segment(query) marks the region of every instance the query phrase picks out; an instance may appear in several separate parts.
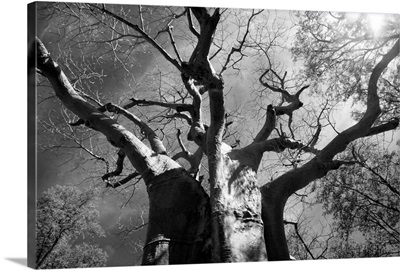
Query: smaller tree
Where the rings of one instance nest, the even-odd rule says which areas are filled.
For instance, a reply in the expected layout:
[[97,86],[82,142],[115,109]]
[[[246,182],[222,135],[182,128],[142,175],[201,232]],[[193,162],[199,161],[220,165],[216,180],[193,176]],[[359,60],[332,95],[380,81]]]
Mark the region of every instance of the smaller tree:
[[90,239],[96,236],[100,237],[104,236],[104,231],[101,227],[98,220],[99,214],[96,208],[95,201],[96,195],[94,190],[79,190],[78,188],[70,186],[55,186],[46,191],[41,198],[38,199],[37,206],[36,239],[37,244],[36,263],[36,268],[63,268],[96,267],[105,266],[108,254],[96,245],[84,243],[80,244],[76,243],[79,238]]
[[327,175],[321,183],[321,189],[317,196],[318,201],[324,205],[325,213],[333,217],[332,229],[337,235],[336,239],[330,246],[330,252],[333,258],[356,257],[377,257],[400,256],[400,183],[399,179],[400,167],[400,159],[398,150],[389,151],[388,149],[382,149],[369,140],[364,142],[353,145],[352,150],[345,152],[344,155],[354,160],[356,165],[345,168],[341,168],[335,172]]

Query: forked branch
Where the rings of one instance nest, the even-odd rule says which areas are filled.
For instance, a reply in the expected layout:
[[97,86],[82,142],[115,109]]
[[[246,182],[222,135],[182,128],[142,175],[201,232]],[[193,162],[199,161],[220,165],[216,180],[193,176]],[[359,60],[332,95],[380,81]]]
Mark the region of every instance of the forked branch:
[[227,68],[228,68],[228,64],[230,63],[232,55],[235,53],[239,53],[240,55],[239,59],[234,61],[234,63],[230,66],[234,67],[235,64],[242,60],[244,55],[242,51],[244,45],[246,41],[246,39],[250,31],[250,26],[252,19],[263,11],[263,10],[257,11],[259,12],[254,12],[254,10],[253,9],[252,14],[248,20],[247,23],[246,29],[242,39],[238,41],[239,43],[237,47],[232,47],[230,52],[228,55],[224,65],[223,65],[219,74],[220,77]]
[[119,150],[118,154],[118,158],[116,164],[117,165],[115,170],[102,176],[102,180],[105,182],[107,187],[109,187],[116,188],[125,184],[129,182],[133,179],[139,176],[139,173],[135,172],[131,174],[116,182],[113,182],[109,180],[110,178],[115,177],[121,175],[121,174],[123,170],[123,166],[124,160],[126,156],[124,152],[125,151]]
[[106,174],[102,176],[103,181],[105,181],[106,182],[109,178],[120,175],[121,174],[123,170],[123,166],[124,160],[126,156],[124,151],[120,149],[118,152],[118,158],[116,164],[116,168],[114,171],[107,173]]
[[[307,89],[309,85],[304,86],[294,94],[290,94],[286,89],[285,91],[286,85],[285,87],[287,72],[285,72],[283,77],[280,77],[275,71],[271,69],[267,69],[259,78],[259,82],[265,87],[275,92],[280,93],[282,98],[281,103],[277,106],[275,106],[276,114],[277,116],[285,114],[289,115],[299,108],[303,105],[299,98],[302,92]],[[273,81],[270,82],[264,78],[270,70],[277,79],[278,77],[279,85],[277,87]],[[286,101],[290,105],[283,106]]]
[[146,137],[149,141],[152,149],[155,153],[160,154],[167,154],[166,149],[161,140],[154,131],[153,129],[152,129],[144,122],[132,113],[128,111],[123,108],[118,106],[111,103],[109,103],[105,105],[106,110],[114,113],[121,114],[130,120],[138,126],[145,135]]
[[177,136],[178,142],[182,150],[183,151],[176,154],[171,159],[176,160],[180,158],[186,159],[190,164],[191,166],[189,170],[187,171],[197,180],[199,180],[199,174],[201,162],[203,155],[203,148],[199,146],[195,153],[192,153],[186,149],[181,139],[181,133],[180,129],[178,129]]

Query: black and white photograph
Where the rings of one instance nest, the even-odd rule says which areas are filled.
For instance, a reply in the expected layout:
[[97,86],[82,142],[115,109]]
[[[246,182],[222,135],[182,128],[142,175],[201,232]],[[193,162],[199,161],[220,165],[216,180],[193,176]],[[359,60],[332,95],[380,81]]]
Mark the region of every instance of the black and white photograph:
[[280,268],[281,263],[295,268],[304,261],[368,260],[374,258],[389,260],[400,255],[400,14],[361,11],[302,9],[287,7],[283,9],[268,8],[268,4],[242,7],[190,4],[150,4],[142,3],[60,2],[33,2],[27,5],[27,81],[27,132],[28,136],[27,179],[28,266],[37,269],[49,269],[169,265],[203,266],[231,263],[263,263],[261,267]]

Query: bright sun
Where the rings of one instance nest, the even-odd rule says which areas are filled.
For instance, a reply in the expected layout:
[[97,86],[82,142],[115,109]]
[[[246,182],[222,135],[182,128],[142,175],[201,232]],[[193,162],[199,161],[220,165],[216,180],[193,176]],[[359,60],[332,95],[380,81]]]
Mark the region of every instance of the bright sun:
[[[367,15],[367,19],[370,29],[371,29],[374,36],[375,37],[379,36],[379,35],[381,32],[385,17],[385,14],[378,14],[372,13]],[[361,13],[347,13],[346,16],[349,21],[356,21],[361,15]]]
[[379,35],[383,25],[383,23],[385,16],[384,14],[370,14],[367,16],[371,28],[375,37]]

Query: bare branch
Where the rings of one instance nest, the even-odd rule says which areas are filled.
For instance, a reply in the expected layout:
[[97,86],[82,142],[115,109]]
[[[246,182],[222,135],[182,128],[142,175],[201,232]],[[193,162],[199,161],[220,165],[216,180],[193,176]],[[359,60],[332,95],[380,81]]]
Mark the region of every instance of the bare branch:
[[[259,80],[260,84],[269,89],[275,92],[282,94],[282,99],[290,97],[290,95],[287,91],[286,92],[282,86],[284,86],[284,80],[281,79],[279,75],[270,69],[267,69],[267,70],[263,72],[259,78]],[[273,85],[262,79],[269,73],[267,72],[272,71],[280,81],[280,83],[281,87],[276,87]],[[282,102],[283,104],[283,99]]]
[[79,93],[85,98],[92,101],[98,105],[98,106],[102,106],[102,104],[97,100],[89,95],[85,93],[81,90],[80,90],[75,87],[74,87],[77,92]]
[[311,257],[314,261],[315,259],[315,258],[311,251],[310,250],[308,246],[303,239],[299,232],[298,227],[298,223],[294,222],[291,222],[284,220],[284,225],[289,224],[293,225],[295,230],[296,234],[303,245],[307,252]]
[[180,113],[179,112],[171,115],[164,116],[166,117],[164,118],[180,118],[184,120],[191,126],[193,123],[193,122],[190,116],[186,115],[188,114]]
[[239,41],[239,45],[236,47],[232,47],[230,52],[228,55],[224,65],[223,65],[219,74],[220,77],[223,73],[228,67],[228,65],[231,60],[232,55],[237,52],[238,53],[241,55],[239,59],[235,61],[234,62],[232,65],[233,66],[237,63],[243,58],[243,54],[242,50],[245,43],[247,37],[250,31],[250,24],[253,18],[262,12],[264,10],[261,10],[255,13],[253,9],[252,14],[248,20],[246,30],[242,40]]
[[179,63],[182,63],[182,59],[181,58],[178,50],[176,44],[175,40],[172,33],[173,27],[174,26],[168,26],[168,29],[167,29],[171,42],[172,45],[176,55],[179,61]]
[[308,144],[310,147],[314,148],[316,144],[318,141],[320,134],[322,130],[322,125],[318,122],[317,130],[313,136],[313,137]]
[[128,21],[114,13],[106,9],[104,4],[101,8],[94,4],[87,4],[90,6],[106,14],[107,14],[121,22],[130,27],[142,35],[143,38],[148,42],[163,55],[165,59],[175,66],[178,70],[182,72],[182,68],[177,60],[172,58],[161,46],[162,45],[158,44],[156,40],[151,37],[141,28],[139,26]]

